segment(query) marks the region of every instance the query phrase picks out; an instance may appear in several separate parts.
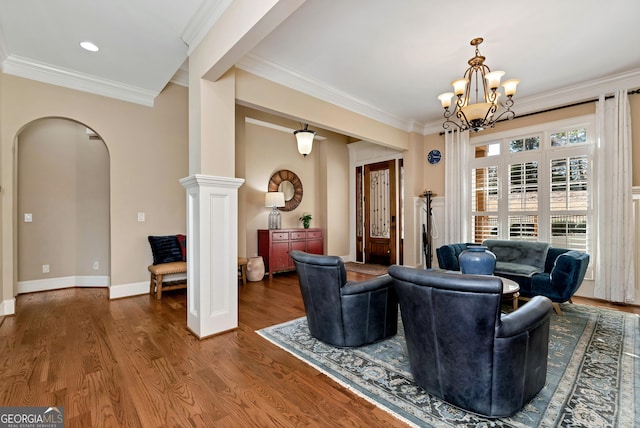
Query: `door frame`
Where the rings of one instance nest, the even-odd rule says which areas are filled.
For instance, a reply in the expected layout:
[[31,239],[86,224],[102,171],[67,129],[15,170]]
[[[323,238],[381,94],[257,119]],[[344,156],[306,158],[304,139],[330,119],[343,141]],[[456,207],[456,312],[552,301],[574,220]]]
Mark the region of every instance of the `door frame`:
[[359,201],[361,194],[356,187],[361,186],[360,192],[364,192],[364,170],[367,165],[372,165],[384,162],[394,162],[395,174],[394,184],[393,182],[395,196],[394,201],[394,212],[390,215],[395,216],[396,221],[390,221],[390,235],[393,235],[391,249],[392,253],[392,264],[398,263],[402,264],[404,259],[401,231],[404,211],[402,193],[402,176],[403,160],[401,154],[393,157],[386,157],[363,162],[351,163],[352,184],[352,199],[353,205],[350,210],[353,228],[351,249],[353,260],[366,263],[367,261],[364,255],[366,243],[365,234],[365,226],[364,215],[361,221],[358,215],[359,204],[363,214],[366,209],[366,201]]

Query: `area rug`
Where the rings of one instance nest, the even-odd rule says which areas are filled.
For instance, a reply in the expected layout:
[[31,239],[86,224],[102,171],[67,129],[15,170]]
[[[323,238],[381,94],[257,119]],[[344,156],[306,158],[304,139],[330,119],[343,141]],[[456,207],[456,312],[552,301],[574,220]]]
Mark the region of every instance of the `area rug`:
[[395,337],[369,346],[353,349],[342,349],[327,345],[310,336],[305,317],[260,330],[260,335],[316,368],[341,384],[410,425],[424,427],[554,427],[559,426],[582,427],[631,427],[640,425],[640,369],[639,316],[631,314],[576,304],[567,304],[562,307],[564,317],[552,314],[549,349],[547,383],[537,396],[519,412],[509,418],[487,419],[452,406],[428,394],[413,382],[408,359],[402,322]]
[[382,275],[386,274],[388,270],[388,266],[381,265],[375,264],[367,264],[352,262],[346,262],[345,267],[346,271],[368,274],[373,275]]

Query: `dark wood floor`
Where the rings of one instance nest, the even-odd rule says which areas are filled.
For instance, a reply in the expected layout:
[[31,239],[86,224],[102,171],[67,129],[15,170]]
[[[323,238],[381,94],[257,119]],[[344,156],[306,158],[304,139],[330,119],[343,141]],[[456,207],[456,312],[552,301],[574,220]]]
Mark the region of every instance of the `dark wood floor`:
[[[254,330],[303,316],[304,311],[295,273],[288,273],[260,282],[251,282],[239,288],[239,329],[200,342],[186,330],[186,290],[167,292],[159,302],[147,295],[109,301],[105,289],[78,288],[20,295],[17,299],[16,316],[0,317],[0,406],[64,406],[67,427],[159,427],[172,426],[271,427],[328,426],[377,427],[406,426],[400,421],[344,388],[306,364],[257,335]],[[640,314],[640,307],[612,307]],[[365,279],[368,275],[349,273],[349,279]],[[577,298],[578,303],[599,303]]]

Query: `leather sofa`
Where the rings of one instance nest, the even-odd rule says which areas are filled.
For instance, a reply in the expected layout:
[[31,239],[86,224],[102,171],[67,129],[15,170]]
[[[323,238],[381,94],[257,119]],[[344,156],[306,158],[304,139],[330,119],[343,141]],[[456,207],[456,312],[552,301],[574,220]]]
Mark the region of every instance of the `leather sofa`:
[[388,268],[398,295],[411,369],[415,382],[429,393],[459,408],[490,417],[507,417],[524,407],[544,386],[546,380],[550,316],[552,305],[548,298],[540,296],[534,297],[524,306],[508,314],[501,314],[502,280],[497,276],[477,275],[463,275],[456,273],[396,266]]
[[[494,274],[517,282],[520,287],[520,296],[524,298],[530,298],[537,295],[541,295],[549,298],[553,302],[555,311],[562,316],[559,303],[570,302],[573,295],[581,285],[587,270],[590,257],[587,253],[561,248],[551,247],[548,243],[528,241],[506,240],[485,240],[482,244],[496,255],[496,268]],[[438,264],[441,269],[459,271],[458,255],[469,246],[479,244],[465,243],[445,245],[436,249]]]
[[391,278],[386,275],[358,282],[347,281],[345,267],[340,257],[311,254],[300,251],[291,251],[290,253],[296,268],[310,332],[312,336],[328,344],[340,347],[355,347],[377,342],[397,334],[398,310],[398,302]]

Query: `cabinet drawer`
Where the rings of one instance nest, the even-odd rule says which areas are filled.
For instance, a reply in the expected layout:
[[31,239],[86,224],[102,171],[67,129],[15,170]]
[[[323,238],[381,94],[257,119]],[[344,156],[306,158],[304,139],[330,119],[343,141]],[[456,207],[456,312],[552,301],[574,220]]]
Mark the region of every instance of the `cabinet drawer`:
[[275,241],[289,240],[289,233],[287,232],[273,232],[272,235],[272,239]]
[[302,231],[304,232],[291,232],[291,239],[294,240],[306,239],[306,232]]
[[322,232],[320,231],[308,231],[307,234],[307,238],[310,239],[317,239],[322,238]]

